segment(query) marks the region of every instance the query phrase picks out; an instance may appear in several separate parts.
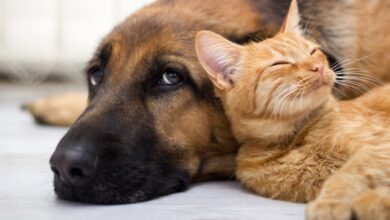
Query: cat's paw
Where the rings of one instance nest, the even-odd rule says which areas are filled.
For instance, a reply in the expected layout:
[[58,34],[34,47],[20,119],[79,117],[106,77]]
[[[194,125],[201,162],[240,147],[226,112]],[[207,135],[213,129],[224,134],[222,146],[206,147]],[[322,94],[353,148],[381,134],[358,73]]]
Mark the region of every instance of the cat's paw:
[[308,204],[306,211],[306,219],[309,220],[348,220],[353,219],[352,209],[350,205],[337,200],[316,200]]
[[353,204],[353,209],[356,215],[356,219],[361,220],[390,220],[390,187],[380,187],[380,188],[369,190],[357,198]]

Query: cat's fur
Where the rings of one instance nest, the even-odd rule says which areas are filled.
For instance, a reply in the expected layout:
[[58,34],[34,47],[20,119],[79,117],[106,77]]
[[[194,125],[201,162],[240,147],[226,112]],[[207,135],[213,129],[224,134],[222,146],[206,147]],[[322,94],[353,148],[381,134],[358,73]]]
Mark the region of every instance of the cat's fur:
[[199,59],[215,86],[217,95],[222,101],[236,137],[242,145],[237,158],[237,177],[245,186],[261,195],[277,199],[300,202],[314,201],[309,205],[307,213],[308,219],[349,219],[355,214],[364,219],[390,219],[390,85],[378,88],[357,99],[349,101],[337,101],[331,94],[332,87],[337,80],[319,46],[303,37],[303,31],[299,26],[300,19],[297,4],[293,1],[290,11],[280,32],[274,37],[261,42],[242,46],[230,42],[218,35],[210,32],[199,32],[197,39],[197,51]]

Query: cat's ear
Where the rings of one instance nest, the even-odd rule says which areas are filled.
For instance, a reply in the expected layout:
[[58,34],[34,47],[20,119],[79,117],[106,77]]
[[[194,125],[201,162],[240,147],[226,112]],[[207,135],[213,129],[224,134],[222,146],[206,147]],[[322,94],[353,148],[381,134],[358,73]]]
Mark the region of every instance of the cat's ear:
[[300,17],[298,4],[297,0],[292,0],[290,6],[289,10],[281,28],[279,32],[282,33],[293,33],[297,34],[301,36],[303,35],[303,31],[300,26],[301,17]]
[[202,31],[197,34],[196,41],[196,50],[198,58],[201,64],[208,74],[208,76],[213,83],[216,87],[222,90],[229,89],[231,88],[235,77],[235,71],[234,67],[237,63],[240,57],[240,46],[230,41],[215,33],[208,31]]

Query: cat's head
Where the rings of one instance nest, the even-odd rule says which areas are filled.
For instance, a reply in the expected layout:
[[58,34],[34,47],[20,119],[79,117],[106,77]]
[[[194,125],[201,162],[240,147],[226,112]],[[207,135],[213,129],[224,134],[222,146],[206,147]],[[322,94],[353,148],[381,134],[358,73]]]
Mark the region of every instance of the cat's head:
[[262,114],[283,117],[293,117],[310,112],[326,101],[331,95],[331,91],[335,80],[334,73],[330,68],[326,57],[317,44],[306,39],[299,25],[300,20],[297,2],[293,0],[283,26],[277,35],[264,41],[243,46],[237,45],[214,33],[206,31],[200,32],[197,37],[196,46],[198,57],[202,65],[206,70],[216,89],[217,95],[221,97],[227,111],[232,110],[243,114],[258,115]]

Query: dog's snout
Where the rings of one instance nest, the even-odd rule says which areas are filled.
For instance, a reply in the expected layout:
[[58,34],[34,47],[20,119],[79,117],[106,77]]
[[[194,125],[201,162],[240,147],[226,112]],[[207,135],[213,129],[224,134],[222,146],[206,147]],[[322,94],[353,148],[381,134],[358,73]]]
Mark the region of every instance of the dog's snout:
[[51,168],[54,173],[60,180],[66,184],[73,186],[82,186],[86,183],[93,177],[96,172],[97,167],[98,163],[98,157],[94,153],[81,149],[83,148],[78,149],[58,148],[51,157],[50,162]]

